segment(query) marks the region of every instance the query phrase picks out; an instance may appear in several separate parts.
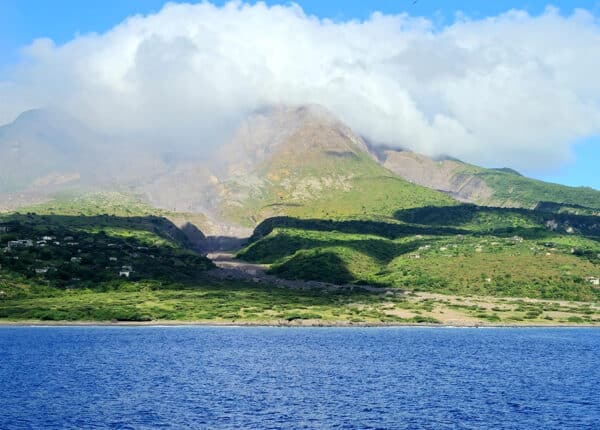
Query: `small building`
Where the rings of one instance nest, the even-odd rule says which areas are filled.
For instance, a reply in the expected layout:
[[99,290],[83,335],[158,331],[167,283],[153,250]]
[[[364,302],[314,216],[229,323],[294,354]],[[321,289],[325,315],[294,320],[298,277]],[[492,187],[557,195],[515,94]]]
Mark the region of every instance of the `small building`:
[[524,238],[517,235],[514,236],[510,238],[513,242],[518,243],[523,242]]
[[72,236],[65,236],[63,239],[63,241],[67,242],[69,241],[73,241],[74,239],[74,237]]
[[118,260],[117,257],[109,257],[109,261],[114,262],[116,262]]
[[8,243],[8,247],[11,248],[17,248],[32,247],[34,242],[30,239],[25,239],[23,240],[19,240],[9,241]]
[[133,272],[132,266],[128,265],[123,265],[121,268],[120,272],[119,270],[119,277],[124,277],[129,278],[131,273]]
[[592,285],[600,285],[600,278],[596,277],[590,277],[586,278]]
[[73,263],[79,263],[81,262],[81,258],[79,257],[71,257],[70,261]]
[[56,237],[54,236],[43,236],[41,239],[41,240],[46,241],[52,241],[56,239]]
[[36,268],[35,271],[36,274],[45,274],[47,273],[49,269],[46,267],[42,268]]

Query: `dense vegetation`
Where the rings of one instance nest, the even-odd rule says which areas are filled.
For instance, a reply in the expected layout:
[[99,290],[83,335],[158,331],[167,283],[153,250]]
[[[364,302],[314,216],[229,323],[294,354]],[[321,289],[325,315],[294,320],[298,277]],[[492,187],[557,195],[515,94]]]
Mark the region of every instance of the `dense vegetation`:
[[158,279],[169,281],[194,278],[213,265],[209,260],[191,250],[185,235],[169,221],[161,217],[117,217],[109,215],[88,217],[56,215],[28,215],[3,216],[4,233],[0,233],[0,280],[10,286],[10,279],[23,278],[59,288],[105,288],[119,284],[121,276],[131,279]]
[[600,271],[600,222],[597,217],[548,214],[525,210],[486,208],[469,205],[441,208],[433,207],[398,211],[395,219],[374,221],[358,220],[337,221],[309,220],[282,217],[266,221],[258,227],[250,244],[238,254],[241,259],[271,264],[271,272],[290,279],[326,280],[331,282],[367,284],[463,295],[467,294],[581,300],[599,300],[600,292],[587,278],[598,276]]
[[97,289],[75,289],[64,291],[38,285],[33,286],[27,281],[27,295],[0,298],[0,318],[16,320],[26,319],[52,321],[68,320],[93,321],[144,321],[159,320],[253,322],[287,321],[312,319],[329,321],[432,322],[436,320],[416,317],[400,318],[373,309],[367,310],[364,306],[375,307],[382,306],[378,296],[362,292],[334,292],[314,290],[304,291],[260,286],[253,283],[221,281],[211,278],[205,278],[194,282],[168,283],[153,281],[123,281],[120,285],[101,291]]
[[[386,212],[355,213],[357,196],[346,201],[350,208],[327,218],[320,212],[318,217],[281,217],[267,219],[256,228],[248,246],[238,254],[242,259],[270,264],[271,272],[285,278],[324,281],[336,284],[366,284],[393,289],[384,293],[354,289],[285,289],[258,283],[215,279],[208,273],[213,264],[195,251],[186,234],[161,213],[138,202],[103,194],[79,199],[65,198],[35,207],[41,214],[4,214],[0,220],[0,276],[0,319],[137,321],[180,320],[251,323],[272,322],[295,323],[361,322],[378,323],[532,323],[598,323],[600,290],[586,278],[600,275],[600,223],[597,217],[514,209],[502,209],[453,204],[444,207],[438,193],[430,207],[398,206],[383,197],[392,191],[373,188],[370,201]],[[526,301],[501,297],[582,300],[589,304]],[[32,240],[31,246],[7,246],[13,240]],[[402,192],[417,190],[402,185]],[[130,270],[129,278],[120,274]]]

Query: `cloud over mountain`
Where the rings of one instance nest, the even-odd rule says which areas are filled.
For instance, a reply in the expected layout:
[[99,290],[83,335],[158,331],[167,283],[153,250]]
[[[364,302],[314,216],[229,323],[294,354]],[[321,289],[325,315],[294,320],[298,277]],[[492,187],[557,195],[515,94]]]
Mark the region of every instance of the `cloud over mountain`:
[[453,24],[440,28],[425,19],[402,15],[373,14],[367,21],[335,22],[308,16],[296,5],[271,7],[233,2],[220,7],[209,4],[168,4],[158,14],[132,17],[105,33],[82,35],[59,47],[47,39],[37,40],[23,50],[23,60],[0,78],[0,123],[8,122],[25,109],[50,106],[59,108],[108,133],[174,149],[213,146],[223,142],[241,118],[249,112],[273,104],[297,105],[314,103],[324,105],[370,141],[409,148],[429,155],[447,154],[471,162],[534,169],[561,164],[577,140],[600,133],[600,81],[596,76],[600,66],[600,22],[583,9],[566,18],[551,7],[538,17],[514,10],[482,21],[459,17]]

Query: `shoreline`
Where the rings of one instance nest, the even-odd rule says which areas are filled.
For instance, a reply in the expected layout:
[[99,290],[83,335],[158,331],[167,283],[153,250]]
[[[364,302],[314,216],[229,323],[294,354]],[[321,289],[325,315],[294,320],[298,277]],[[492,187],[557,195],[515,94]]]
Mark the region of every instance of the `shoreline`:
[[0,328],[7,327],[184,327],[188,326],[209,327],[274,327],[307,328],[311,327],[334,328],[375,328],[398,327],[433,328],[600,328],[600,324],[577,324],[573,323],[557,324],[502,324],[484,323],[480,324],[464,323],[451,324],[447,323],[401,323],[341,322],[315,322],[259,321],[255,322],[247,321],[234,322],[228,321],[136,321],[43,321],[39,320],[5,321],[0,321]]

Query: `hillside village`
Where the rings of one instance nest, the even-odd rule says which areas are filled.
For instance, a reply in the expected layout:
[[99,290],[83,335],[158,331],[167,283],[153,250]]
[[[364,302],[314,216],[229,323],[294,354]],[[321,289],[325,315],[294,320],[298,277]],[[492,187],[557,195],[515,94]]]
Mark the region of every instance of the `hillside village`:
[[[122,278],[133,280],[148,278],[161,278],[170,279],[179,275],[190,276],[211,266],[205,258],[191,251],[183,249],[174,244],[160,246],[147,244],[134,237],[112,237],[101,231],[95,233],[45,226],[41,229],[45,233],[39,233],[40,229],[16,222],[0,224],[0,270],[16,272],[27,278],[34,278],[59,287],[75,287],[92,283],[105,282]],[[173,267],[181,267],[185,269],[173,273]]]

